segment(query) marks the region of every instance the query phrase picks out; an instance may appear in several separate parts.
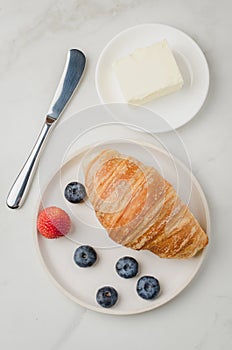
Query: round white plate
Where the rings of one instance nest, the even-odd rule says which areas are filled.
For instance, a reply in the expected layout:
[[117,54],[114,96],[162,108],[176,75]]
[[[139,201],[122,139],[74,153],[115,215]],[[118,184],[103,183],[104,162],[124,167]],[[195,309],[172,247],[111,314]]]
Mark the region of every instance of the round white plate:
[[103,50],[99,58],[97,65],[95,78],[97,91],[100,98],[101,102],[106,104],[113,103],[125,103],[125,100],[120,90],[120,88],[112,68],[112,64],[118,59],[131,53],[137,48],[146,47],[166,38],[171,48],[183,77],[184,81],[184,85],[182,89],[172,94],[160,98],[142,106],[154,112],[154,119],[164,119],[166,123],[154,123],[153,129],[149,124],[149,132],[163,132],[178,128],[192,119],[198,112],[202,106],[206,98],[209,85],[209,71],[206,59],[202,51],[196,43],[187,35],[181,31],[170,26],[159,24],[143,24],[126,29],[114,37],[106,46]]
[[[79,151],[68,160],[51,178],[41,194],[41,200],[36,211],[35,219],[36,243],[43,264],[57,286],[70,298],[83,306],[96,311],[112,314],[134,314],[148,311],[164,304],[180,293],[191,281],[199,269],[205,256],[207,249],[205,249],[199,254],[193,258],[184,260],[170,259],[162,259],[148,251],[136,251],[118,245],[111,240],[96,218],[93,210],[88,200],[81,204],[72,204],[66,201],[63,194],[66,184],[72,181],[79,181],[84,182],[82,170],[82,165],[95,149],[93,145]],[[181,198],[188,203],[190,208],[208,234],[210,222],[208,206],[202,190],[199,184],[188,169],[180,162],[162,150],[151,144],[125,140],[109,141],[96,147],[100,149],[110,147],[124,154],[130,155],[149,165],[156,165],[167,180],[173,184]],[[57,206],[63,208],[69,215],[72,221],[72,229],[68,236],[53,240],[46,239],[36,232],[36,219],[40,208],[49,206]],[[161,287],[161,293],[156,299],[149,301],[141,299],[136,292],[136,283],[139,277],[146,274],[153,275],[159,279]],[[96,249],[98,256],[97,263],[90,268],[80,268],[73,263],[73,255],[76,248],[82,244],[89,244]],[[139,274],[135,277],[128,280],[119,277],[115,271],[115,264],[117,259],[126,255],[134,256],[139,264]],[[98,305],[95,299],[96,291],[104,285],[112,285],[118,292],[119,298],[117,303],[110,309],[105,309]]]

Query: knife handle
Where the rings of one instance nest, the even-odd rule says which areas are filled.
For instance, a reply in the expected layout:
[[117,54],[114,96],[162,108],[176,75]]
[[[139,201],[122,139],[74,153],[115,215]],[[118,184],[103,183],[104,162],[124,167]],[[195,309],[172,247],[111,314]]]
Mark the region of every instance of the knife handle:
[[14,209],[19,208],[23,201],[29,188],[34,174],[36,169],[43,145],[44,145],[52,125],[56,123],[49,117],[47,117],[46,121],[43,126],[34,146],[29,156],[21,170],[10,190],[7,198],[6,203],[9,208]]

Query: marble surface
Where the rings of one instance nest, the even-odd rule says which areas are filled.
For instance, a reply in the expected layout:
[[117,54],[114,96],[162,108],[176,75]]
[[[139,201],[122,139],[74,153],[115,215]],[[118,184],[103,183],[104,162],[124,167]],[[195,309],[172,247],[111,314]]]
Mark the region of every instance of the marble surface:
[[[0,348],[5,350],[18,349],[70,350],[82,347],[86,349],[136,349],[140,348],[166,350],[172,349],[185,350],[229,350],[232,346],[232,294],[231,271],[232,257],[231,253],[232,237],[230,230],[231,207],[231,151],[232,147],[231,128],[231,75],[232,45],[229,35],[231,31],[231,2],[227,0],[216,1],[204,0],[101,0],[20,0],[0,0],[0,73],[1,109],[0,148],[1,152],[0,221],[1,240],[0,251],[0,311]],[[69,300],[56,289],[43,269],[36,253],[33,237],[34,209],[39,197],[38,174],[36,177],[27,200],[21,210],[13,211],[6,207],[5,200],[8,191],[39,131],[63,67],[65,53],[69,47],[80,47],[88,56],[88,66],[84,80],[62,118],[64,121],[80,109],[99,103],[94,81],[95,66],[102,48],[119,31],[133,25],[147,22],[162,23],[172,25],[186,32],[203,48],[209,64],[211,80],[208,98],[197,117],[178,131],[190,155],[193,171],[205,191],[210,207],[212,228],[209,253],[203,266],[194,281],[174,300],[155,310],[141,315],[119,317],[104,315],[85,309]],[[172,152],[181,157],[176,149]]]

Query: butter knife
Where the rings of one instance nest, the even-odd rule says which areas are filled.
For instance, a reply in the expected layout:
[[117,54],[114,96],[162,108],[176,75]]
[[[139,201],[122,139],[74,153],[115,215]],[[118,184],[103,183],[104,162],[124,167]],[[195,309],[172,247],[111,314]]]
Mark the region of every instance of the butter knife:
[[6,203],[9,208],[14,209],[21,207],[25,199],[38,163],[40,155],[49,134],[56,124],[65,107],[72,96],[83,74],[86,62],[86,57],[80,50],[74,49],[70,49],[67,56],[65,67],[53,99],[45,119],[44,124],[34,146],[29,156],[20,172],[10,190],[7,198]]

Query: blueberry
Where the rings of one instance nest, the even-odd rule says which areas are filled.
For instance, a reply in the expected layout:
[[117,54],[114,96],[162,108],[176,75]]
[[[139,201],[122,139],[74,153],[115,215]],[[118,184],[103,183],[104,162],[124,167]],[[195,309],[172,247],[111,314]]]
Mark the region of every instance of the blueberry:
[[96,297],[97,303],[101,306],[105,308],[109,308],[111,307],[117,302],[118,298],[118,294],[116,290],[112,287],[108,286],[104,286],[97,291]]
[[127,256],[120,258],[117,262],[115,267],[119,276],[126,279],[134,277],[138,272],[138,262],[132,257]]
[[86,195],[86,191],[84,185],[78,182],[70,182],[66,187],[64,193],[65,198],[70,202],[73,203],[79,203],[83,201],[85,199]]
[[158,296],[158,295],[160,291],[160,287],[159,282],[155,277],[151,276],[143,276],[138,280],[137,285],[137,292],[140,297],[147,300],[153,299]]
[[80,267],[89,267],[93,265],[96,261],[97,257],[97,254],[95,250],[91,247],[87,245],[82,245],[75,250],[74,255],[74,262]]

